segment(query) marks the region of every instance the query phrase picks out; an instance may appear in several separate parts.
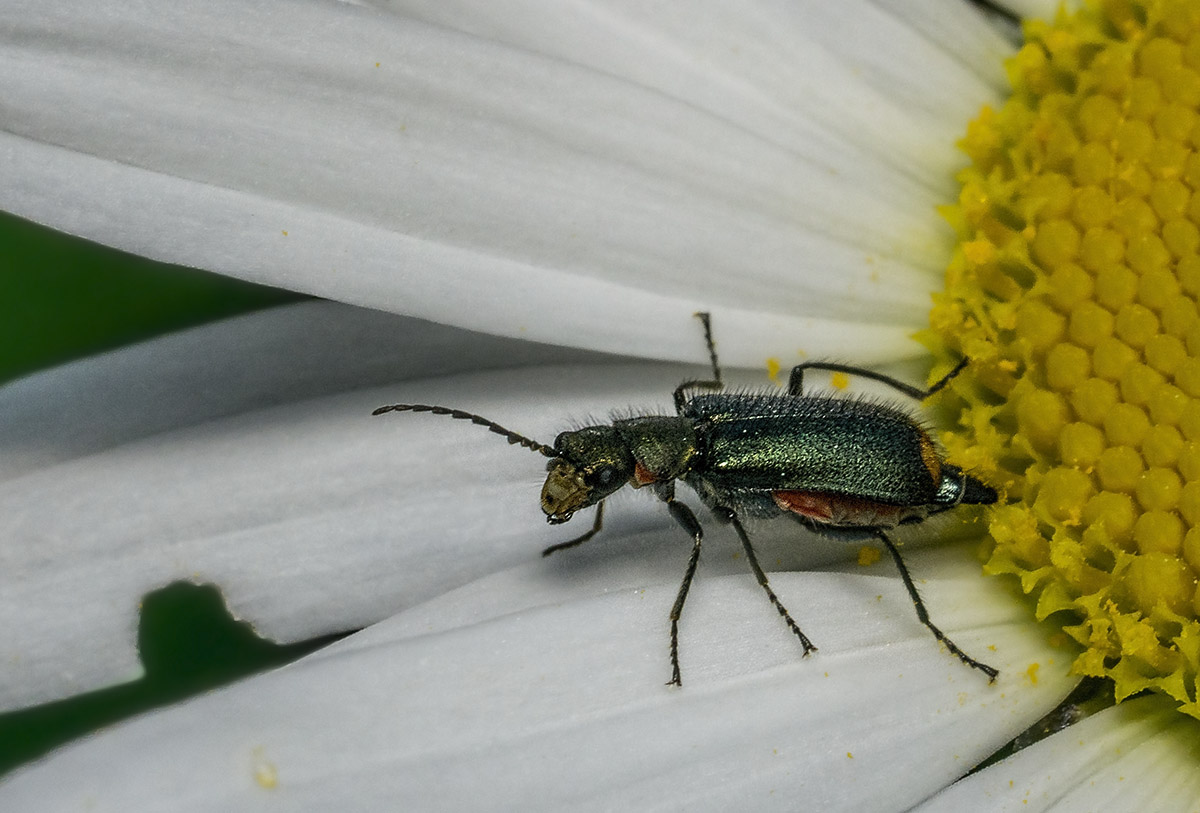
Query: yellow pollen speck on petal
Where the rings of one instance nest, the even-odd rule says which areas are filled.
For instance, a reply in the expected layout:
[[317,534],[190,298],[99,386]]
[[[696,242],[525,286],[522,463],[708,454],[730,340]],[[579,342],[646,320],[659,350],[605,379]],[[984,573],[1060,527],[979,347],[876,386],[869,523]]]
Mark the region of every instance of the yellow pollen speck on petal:
[[830,382],[832,387],[839,390],[843,390],[847,389],[850,383],[849,377],[846,373],[840,372],[834,372],[831,376]]
[[782,368],[780,360],[776,358],[772,357],[767,359],[766,364],[768,377],[774,384],[779,384],[778,376]]
[[[1002,107],[982,109],[959,144],[972,163],[959,174],[959,199],[941,210],[960,238],[946,273],[946,291],[935,296],[928,338],[942,369],[965,356],[970,362],[948,389],[962,412],[957,428],[941,438],[951,458],[1000,490],[1005,501],[990,512],[987,572],[1014,577],[1036,601],[1036,617],[1062,620],[1063,633],[1083,649],[1072,665],[1077,674],[1111,678],[1119,699],[1150,688],[1175,698],[1185,713],[1200,718],[1200,165],[1200,3],[1195,0],[1083,0],[1077,12],[1060,11],[1052,22],[1026,21],[1026,43],[1007,65],[1013,95]],[[1025,672],[1036,685],[1038,663]]]
[[1036,686],[1038,681],[1037,675],[1041,665],[1035,662],[1030,664],[1026,671],[1026,676],[1030,682],[1030,684]]
[[264,751],[261,747],[254,749],[252,757],[252,773],[255,783],[260,787],[267,790],[275,790],[278,786],[278,771],[275,765],[264,757]]

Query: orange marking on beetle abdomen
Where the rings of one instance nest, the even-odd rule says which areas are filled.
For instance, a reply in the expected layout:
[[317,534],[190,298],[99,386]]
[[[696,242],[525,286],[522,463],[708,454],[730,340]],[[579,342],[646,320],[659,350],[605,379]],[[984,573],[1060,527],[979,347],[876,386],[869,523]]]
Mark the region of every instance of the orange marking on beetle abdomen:
[[639,487],[645,485],[658,481],[660,478],[655,475],[640,462],[636,462],[633,478]]
[[779,509],[805,517],[819,523],[838,526],[889,527],[899,523],[907,509],[902,506],[891,505],[864,499],[818,492],[798,491],[772,491],[772,497]]
[[775,502],[780,509],[791,512],[822,522],[829,522],[832,516],[833,511],[831,498],[827,495],[815,492],[791,491],[773,491],[772,496]]
[[932,479],[933,483],[938,484],[941,480],[941,470],[942,462],[937,450],[927,433],[921,430],[919,444],[921,458]]

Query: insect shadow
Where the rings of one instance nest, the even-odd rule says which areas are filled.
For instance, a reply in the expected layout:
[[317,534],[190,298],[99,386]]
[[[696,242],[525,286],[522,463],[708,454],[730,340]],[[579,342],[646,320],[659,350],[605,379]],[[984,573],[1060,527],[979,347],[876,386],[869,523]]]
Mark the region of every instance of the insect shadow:
[[890,553],[921,621],[957,658],[995,680],[998,670],[969,656],[933,623],[889,530],[965,504],[994,504],[997,491],[947,461],[921,425],[900,408],[876,401],[803,392],[803,376],[808,369],[840,372],[870,378],[921,402],[942,389],[967,365],[966,359],[928,389],[920,389],[878,372],[842,364],[809,361],[792,368],[786,394],[725,392],[708,313],[699,313],[711,362],[712,378],[682,382],[674,391],[675,415],[638,416],[561,433],[549,447],[472,413],[437,405],[395,404],[374,409],[374,416],[391,412],[426,412],[471,422],[550,459],[540,502],[549,524],[567,523],[579,509],[597,506],[592,528],[577,538],[545,548],[544,556],[585,543],[602,530],[604,500],[625,485],[652,490],[694,543],[670,616],[671,685],[681,685],[677,628],[700,557],[704,530],[692,510],[674,496],[676,479],[693,489],[718,522],[734,527],[760,586],[802,646],[805,657],[817,649],[778,598],[760,564],[741,518],[791,517],[821,534],[849,541],[875,537]]

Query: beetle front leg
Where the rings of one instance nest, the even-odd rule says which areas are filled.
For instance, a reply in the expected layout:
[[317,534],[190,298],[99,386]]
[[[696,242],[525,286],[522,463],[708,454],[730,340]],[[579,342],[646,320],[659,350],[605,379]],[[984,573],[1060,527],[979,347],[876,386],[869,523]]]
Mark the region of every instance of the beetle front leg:
[[769,599],[792,631],[800,640],[804,650],[805,657],[818,649],[801,630],[780,601],[769,584],[768,578],[760,565],[748,535],[735,512],[725,507],[714,509],[714,514],[719,514],[721,519],[733,525],[742,543],[751,567],[760,585],[765,591]]
[[887,385],[921,402],[941,390],[968,365],[968,359],[964,358],[948,373],[927,389],[918,388],[881,373],[857,366],[823,362],[805,362],[793,368],[789,378],[788,394],[800,398],[803,394],[803,376],[805,370],[815,369],[861,376]]
[[543,557],[549,556],[551,554],[558,551],[577,546],[593,538],[601,529],[602,525],[604,503],[603,501],[598,504],[593,526],[589,531],[574,539],[565,542],[552,545],[544,549],[542,553]]
[[937,640],[946,645],[949,650],[967,665],[979,670],[988,676],[990,683],[994,682],[999,673],[998,670],[971,657],[962,650],[937,627],[933,623],[897,547],[882,530],[876,530],[875,534],[886,546],[893,558],[916,610],[919,619],[934,635]]

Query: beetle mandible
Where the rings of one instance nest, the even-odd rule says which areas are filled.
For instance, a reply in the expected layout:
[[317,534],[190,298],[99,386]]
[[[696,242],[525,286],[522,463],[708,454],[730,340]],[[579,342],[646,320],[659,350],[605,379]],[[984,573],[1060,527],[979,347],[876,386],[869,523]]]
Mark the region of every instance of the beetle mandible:
[[968,364],[966,359],[925,391],[865,368],[826,362],[805,362],[792,369],[786,394],[725,393],[708,313],[699,313],[711,362],[712,379],[683,381],[674,391],[675,416],[649,414],[561,433],[549,447],[475,414],[438,405],[398,404],[380,407],[372,413],[425,412],[470,421],[550,459],[540,503],[550,525],[565,523],[580,509],[597,506],[592,528],[577,538],[545,548],[543,556],[587,542],[602,529],[604,500],[625,485],[651,489],[694,543],[670,616],[671,685],[682,685],[678,654],[678,624],[699,560],[704,531],[692,510],[674,497],[676,479],[691,487],[720,523],[732,525],[744,548],[750,567],[769,599],[803,647],[805,657],[816,649],[772,590],[741,519],[788,516],[822,534],[850,540],[875,537],[889,550],[920,620],[953,654],[994,681],[999,671],[967,655],[933,623],[889,530],[965,504],[994,504],[997,491],[946,461],[923,427],[901,409],[872,400],[803,393],[802,382],[807,369],[856,374],[882,383],[921,402],[942,389]]

